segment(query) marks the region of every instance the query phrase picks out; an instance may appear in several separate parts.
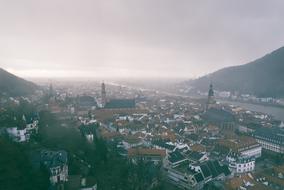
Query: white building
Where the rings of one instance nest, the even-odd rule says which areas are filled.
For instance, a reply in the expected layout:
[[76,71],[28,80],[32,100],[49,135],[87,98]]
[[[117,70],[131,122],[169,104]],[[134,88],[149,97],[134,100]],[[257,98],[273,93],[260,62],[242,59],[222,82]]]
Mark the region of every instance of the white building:
[[239,152],[242,157],[250,157],[257,158],[261,157],[262,152],[262,148],[260,144],[253,144],[247,147],[244,147],[239,149]]
[[[25,128],[14,127],[8,128],[7,127],[6,131],[11,139],[16,142],[26,142],[30,140],[30,135],[34,133],[37,134],[38,132],[38,125],[39,121],[38,120],[34,120],[29,123],[26,124]],[[26,121],[25,116],[23,116],[23,120]]]
[[253,157],[245,157],[238,155],[234,153],[229,153],[229,154],[226,158],[226,159],[229,163],[229,167],[232,173],[237,174],[245,173],[254,171],[255,167],[255,158]]
[[68,162],[67,156],[67,152],[65,151],[52,151],[44,150],[42,151],[41,152],[41,156],[40,161],[41,159],[41,164],[45,166],[49,171],[50,175],[50,181],[52,185],[58,184],[59,183],[63,183],[67,181],[68,181],[68,169],[67,160]]
[[278,153],[284,153],[284,132],[283,130],[278,128],[274,129],[275,128],[270,128],[268,129],[261,129],[257,130],[254,134],[254,136],[256,140],[262,147],[262,148]]
[[13,127],[11,128],[7,128],[6,131],[11,139],[16,142],[24,142],[29,141],[29,134],[28,136],[26,128],[24,129],[18,129],[17,127]]

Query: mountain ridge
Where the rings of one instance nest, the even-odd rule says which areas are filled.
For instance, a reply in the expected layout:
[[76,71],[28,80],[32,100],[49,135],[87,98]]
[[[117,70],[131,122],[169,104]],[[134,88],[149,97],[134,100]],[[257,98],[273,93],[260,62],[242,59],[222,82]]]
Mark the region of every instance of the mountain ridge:
[[21,78],[15,75],[8,72],[2,68],[0,68],[0,94],[5,94],[9,96],[15,97],[16,96],[24,96],[29,95],[35,92],[35,91],[38,87],[37,85],[31,82]]
[[284,97],[284,47],[282,47],[269,53],[262,57],[246,64],[242,65],[227,67],[223,68],[212,73],[191,81],[190,80],[189,85],[201,90],[207,90],[210,82],[214,84],[214,89],[235,92],[252,94],[261,97]]

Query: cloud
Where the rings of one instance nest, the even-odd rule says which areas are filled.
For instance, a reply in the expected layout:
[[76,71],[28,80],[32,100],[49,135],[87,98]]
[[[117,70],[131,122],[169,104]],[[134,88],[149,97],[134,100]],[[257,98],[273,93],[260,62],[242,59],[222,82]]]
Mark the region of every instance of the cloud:
[[37,75],[40,69],[46,71],[46,76],[50,73],[62,75],[61,71],[72,71],[72,76],[78,76],[93,72],[99,71],[101,75],[107,75],[140,76],[147,77],[159,75],[182,77],[196,77],[223,67],[245,63],[253,60],[283,45],[284,41],[283,35],[284,31],[282,20],[284,13],[281,9],[284,2],[279,0],[269,1],[256,0],[248,1],[242,0],[238,1],[218,0],[191,1],[185,0],[174,1],[170,0],[111,0],[107,1],[89,0],[78,1],[64,0],[53,0],[47,1],[29,0],[25,1],[15,0],[0,1],[0,66],[21,73],[29,71],[29,75]]

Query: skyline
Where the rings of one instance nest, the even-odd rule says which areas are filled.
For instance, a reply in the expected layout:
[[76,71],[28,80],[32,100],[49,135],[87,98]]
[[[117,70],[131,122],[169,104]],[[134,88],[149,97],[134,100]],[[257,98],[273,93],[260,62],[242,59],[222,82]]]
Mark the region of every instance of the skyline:
[[204,1],[200,2],[188,1],[144,1],[87,1],[82,2],[62,0],[41,2],[33,0],[25,1],[0,1],[0,21],[2,28],[0,32],[0,67],[22,77],[93,77],[98,78],[107,77],[162,77],[185,78],[198,77],[222,68],[230,66],[244,64],[259,58],[284,45],[282,20],[284,13],[281,9],[284,5],[283,1],[229,1],[221,0],[217,2]]

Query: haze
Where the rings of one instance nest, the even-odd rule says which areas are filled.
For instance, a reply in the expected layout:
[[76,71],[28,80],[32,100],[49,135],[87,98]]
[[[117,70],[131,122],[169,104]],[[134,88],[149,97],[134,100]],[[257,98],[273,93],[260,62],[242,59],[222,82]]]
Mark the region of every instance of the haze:
[[11,0],[5,1],[1,0],[0,5],[0,67],[23,77],[145,77],[171,77],[184,78],[197,77],[202,75],[227,66],[243,64],[260,57],[284,44],[284,27],[283,23],[284,13],[284,1],[240,0],[236,1],[222,0],[211,1],[167,0],[103,0],[99,1],[95,0],[74,1],[68,0],[50,0],[46,1],[32,0]]

